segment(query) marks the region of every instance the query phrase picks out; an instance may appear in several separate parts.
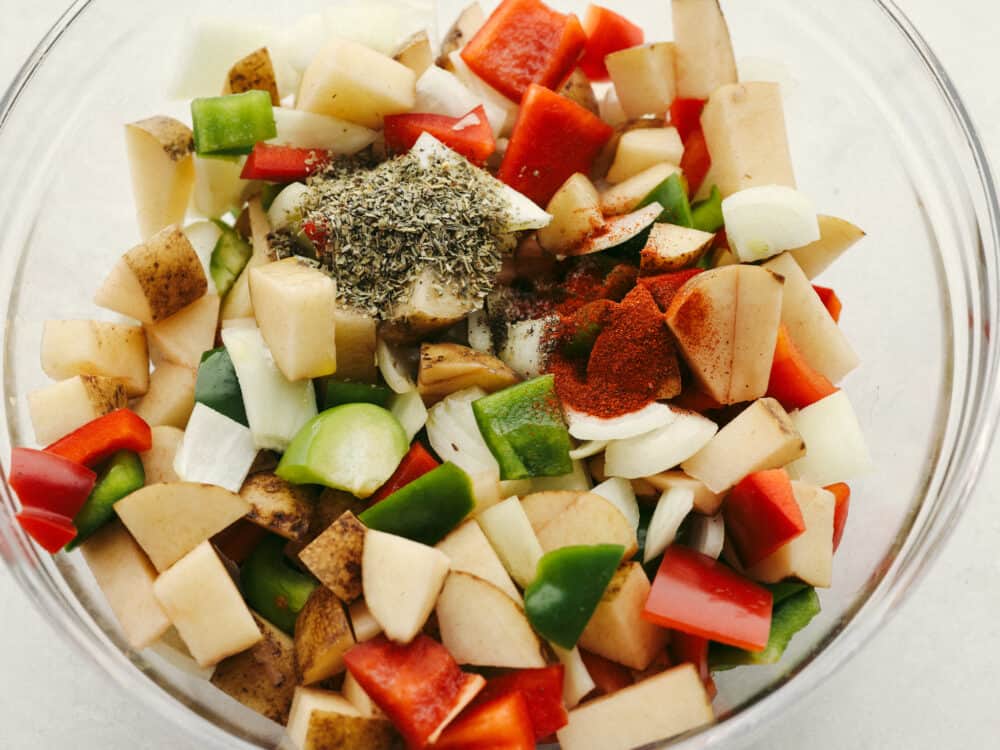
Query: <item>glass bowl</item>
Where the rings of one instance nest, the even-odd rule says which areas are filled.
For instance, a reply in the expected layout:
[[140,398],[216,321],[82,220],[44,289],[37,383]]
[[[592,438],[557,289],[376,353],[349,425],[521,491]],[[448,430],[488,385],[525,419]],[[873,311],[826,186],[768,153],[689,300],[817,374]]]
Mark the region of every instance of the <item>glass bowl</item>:
[[[845,301],[843,325],[863,360],[846,382],[879,469],[855,484],[849,525],[835,562],[834,587],[822,593],[823,614],[795,640],[780,665],[737,670],[719,675],[718,723],[667,744],[682,748],[735,747],[840,666],[882,625],[928,566],[962,512],[986,455],[1000,404],[995,396],[998,268],[997,199],[985,155],[965,109],[937,60],[898,9],[883,0],[842,0],[836,3],[760,0],[724,3],[744,77],[768,77],[784,83],[788,126],[799,185],[824,212],[846,217],[868,230],[868,237],[822,277]],[[118,256],[137,241],[121,125],[163,111],[187,19],[231,14],[236,6],[222,0],[183,0],[154,4],[114,0],[77,0],[46,36],[0,103],[0,282],[7,304],[2,359],[4,386],[0,454],[33,441],[24,395],[46,381],[37,362],[42,322],[49,318],[103,317],[90,301],[97,284]],[[193,747],[212,748],[275,747],[281,731],[156,652],[129,651],[78,553],[52,558],[36,550],[13,521],[16,503],[5,484],[0,492],[0,553],[33,604],[72,641],[148,707],[170,718]],[[643,24],[653,38],[670,38],[669,3],[609,3]],[[465,0],[436,7],[437,29],[445,29]],[[241,2],[238,13],[267,16],[271,2]],[[285,18],[331,5],[327,2],[295,2]],[[580,11],[582,4],[556,3]]]

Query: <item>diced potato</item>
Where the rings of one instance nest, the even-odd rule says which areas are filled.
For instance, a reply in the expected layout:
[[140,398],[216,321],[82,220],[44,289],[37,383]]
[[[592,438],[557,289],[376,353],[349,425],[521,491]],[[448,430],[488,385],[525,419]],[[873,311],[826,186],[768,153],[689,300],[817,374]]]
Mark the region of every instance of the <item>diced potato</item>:
[[591,181],[582,173],[574,173],[559,189],[548,203],[546,210],[553,217],[549,225],[537,231],[538,244],[546,250],[555,254],[566,254],[586,239],[605,223],[601,211],[599,194]]
[[459,664],[512,668],[533,668],[545,666],[540,643],[519,604],[494,585],[468,573],[451,572],[438,599],[436,611],[442,642]]
[[664,163],[679,164],[683,156],[684,146],[675,127],[633,129],[623,133],[619,139],[614,161],[609,170],[606,178],[609,183],[617,184],[658,164]]
[[157,323],[145,327],[152,360],[158,366],[162,361],[195,369],[199,367],[201,356],[204,352],[213,348],[219,321],[220,299],[216,294],[207,294],[173,315]]
[[676,78],[677,96],[685,98],[707,99],[721,85],[737,83],[737,69],[727,24],[717,0],[673,0],[671,4],[676,52]]
[[140,454],[145,476],[145,483],[149,485],[181,481],[173,468],[175,457],[184,435],[183,430],[165,425],[152,427],[152,448]]
[[522,504],[514,495],[498,503],[478,515],[477,520],[489,541],[513,579],[523,588],[528,586],[534,580],[538,562],[544,553]]
[[614,87],[612,86],[605,91],[604,95],[600,100],[598,104],[599,115],[602,120],[613,127],[618,127],[626,123],[628,118],[625,113]]
[[426,406],[431,406],[450,394],[470,388],[477,387],[488,393],[493,393],[520,382],[520,377],[508,366],[497,358],[461,345],[451,343],[425,344],[421,347],[417,386]]
[[194,407],[195,384],[197,376],[196,371],[187,367],[163,362],[155,369],[150,377],[149,389],[134,407],[135,412],[152,426],[165,425],[183,429],[186,425]]
[[209,542],[204,540],[160,576],[153,585],[155,595],[198,664],[203,667],[216,664],[226,657],[246,650],[262,640],[262,634],[226,568]]
[[370,612],[364,600],[358,600],[349,606],[349,614],[351,621],[352,628],[356,641],[360,643],[370,640],[378,635],[382,632],[382,627]]
[[351,603],[362,595],[362,563],[366,528],[350,511],[346,511],[323,532],[299,553],[299,559],[316,578],[346,603]]
[[[273,111],[277,134],[269,143],[308,149],[322,149],[338,155],[353,155],[363,150],[375,141],[377,135],[375,131],[339,118],[285,107],[275,107]],[[297,192],[301,193],[306,187],[301,183],[293,183],[284,189],[282,195],[294,185],[298,185]]]
[[452,571],[469,573],[494,585],[516,602],[521,602],[521,596],[499,558],[486,537],[478,523],[473,519],[461,525],[438,544],[437,548],[449,557]]
[[848,396],[842,389],[790,415],[792,422],[806,443],[806,455],[789,465],[788,469],[790,476],[821,486],[852,480],[873,470],[873,463],[864,439],[864,435]]
[[640,275],[655,275],[679,270],[694,264],[711,245],[715,238],[715,234],[668,223],[655,223],[640,256]]
[[689,488],[693,494],[693,508],[696,513],[711,516],[716,514],[721,506],[724,498],[723,494],[713,492],[701,481],[686,474],[682,471],[675,470],[661,473],[644,479],[658,494],[675,487]]
[[391,343],[414,343],[422,340],[428,335],[451,326],[460,321],[478,305],[472,298],[462,298],[446,286],[440,287],[434,272],[427,268],[411,282],[410,288],[400,297],[400,301],[393,308],[388,319],[380,329],[380,335]]
[[573,492],[559,491],[535,493],[527,496],[521,502],[545,553],[566,546],[596,544],[621,544],[625,549],[625,559],[631,557],[638,547],[635,533],[628,521],[618,508],[604,497],[588,492]]
[[334,329],[334,315],[336,307],[336,285],[332,277],[294,257],[252,268],[249,278],[252,306],[262,334],[279,368],[285,376],[292,381],[329,375],[335,372],[337,364]]
[[569,724],[556,733],[563,750],[624,750],[660,741],[714,721],[711,700],[697,671],[693,665],[685,663],[611,694],[588,702],[569,712]]
[[246,157],[233,157],[223,158],[194,156],[195,181],[193,202],[196,210],[206,217],[217,218],[232,210],[237,212],[241,206],[244,189],[251,183],[240,178]]
[[383,719],[363,717],[356,708],[340,694],[311,688],[300,687],[296,689],[287,727],[287,731],[293,747],[299,750],[394,750],[399,740],[391,723]]
[[113,612],[129,645],[136,650],[144,649],[162,636],[170,628],[171,622],[153,593],[153,585],[158,574],[140,547],[120,522],[113,520],[85,541],[80,547],[82,554]]
[[381,128],[385,115],[408,112],[414,106],[416,76],[411,69],[363,45],[335,37],[318,53],[304,72],[296,104],[297,108],[338,117],[372,128]]
[[559,91],[560,95],[569,99],[595,115],[599,115],[599,107],[591,81],[581,68],[575,68],[566,82]]
[[564,670],[563,687],[563,701],[567,708],[575,708],[581,700],[591,693],[597,686],[581,656],[580,649],[576,647],[570,650],[563,649],[556,644],[550,642],[550,646],[556,657],[563,666]]
[[792,484],[795,498],[801,511],[806,528],[805,532],[788,542],[766,558],[747,570],[748,575],[757,580],[769,583],[774,583],[793,576],[815,587],[830,587],[832,578],[834,497],[829,491],[794,480]]
[[302,684],[310,685],[336,675],[345,669],[344,654],[355,645],[350,623],[341,601],[327,588],[320,586],[313,590],[295,622],[295,660]]
[[345,673],[342,689],[343,696],[357,709],[362,716],[369,718],[386,718],[385,715],[364,690],[349,671]]
[[818,296],[804,273],[790,253],[785,253],[767,262],[764,266],[785,279],[781,312],[781,322],[786,326],[789,337],[808,363],[835,384],[859,365],[860,361],[843,331],[835,322]]
[[114,507],[117,514],[159,571],[164,571],[200,544],[245,515],[250,507],[238,495],[216,486],[178,482],[148,485],[118,501]]
[[434,64],[434,57],[427,31],[419,31],[409,37],[393,55],[393,59],[413,71],[414,75],[418,77],[425,71]]
[[462,10],[455,21],[442,38],[440,54],[436,63],[440,66],[450,70],[450,56],[452,52],[458,52],[476,34],[486,21],[486,17],[479,2],[473,2]]
[[716,435],[701,451],[681,465],[684,472],[704,483],[713,492],[721,493],[730,488],[750,473],[784,466],[805,454],[805,446],[788,415],[778,402],[771,398],[762,398],[755,402],[719,431]]
[[273,625],[259,617],[255,616],[255,621],[263,636],[261,641],[249,649],[225,659],[217,665],[211,677],[212,684],[236,700],[273,721],[283,724],[287,723],[297,681],[295,666],[294,644],[291,638]]
[[100,376],[121,381],[129,398],[146,394],[149,382],[149,363],[145,333],[141,327],[100,321],[78,320],[49,320],[44,323],[41,348],[41,365],[46,374],[58,381],[80,375]]
[[663,163],[654,166],[627,179],[622,182],[603,191],[600,196],[600,204],[603,214],[609,216],[623,215],[634,211],[653,189],[673,174],[680,172],[679,166]]
[[609,55],[604,59],[622,107],[628,118],[639,118],[645,115],[666,115],[675,97],[675,45],[670,42],[661,42],[624,49]]
[[650,583],[640,563],[630,562],[622,565],[612,579],[579,640],[579,646],[598,655],[633,669],[645,670],[665,647],[669,632],[643,619],[641,615],[651,588]]
[[191,129],[173,118],[162,116],[155,117],[125,125],[125,135],[137,220],[142,239],[146,240],[167,226],[183,222],[194,184],[195,176],[193,160],[193,135]]
[[144,243],[127,251],[112,270],[96,293],[94,300],[97,305],[150,324],[166,319],[204,295],[207,290],[207,280],[200,260],[192,245],[176,225],[172,225],[154,234]]
[[361,311],[355,310],[338,304],[334,310],[334,325],[337,368],[336,374],[338,378],[367,383],[375,383],[379,377],[375,358],[377,325],[373,317]]
[[724,197],[749,187],[768,185],[796,186],[788,144],[780,88],[778,84],[770,82],[750,82],[724,85],[714,91],[709,98],[702,113],[701,122],[708,150],[712,157],[712,179]]
[[301,540],[306,537],[311,526],[314,500],[313,494],[308,487],[292,484],[272,473],[266,471],[256,473],[247,477],[240,490],[240,497],[249,504],[248,520],[287,539]]
[[228,72],[223,88],[222,94],[237,94],[255,90],[265,91],[270,95],[273,106],[280,106],[280,98],[274,68],[269,51],[266,47],[261,47],[237,61]]
[[125,407],[128,401],[124,385],[118,380],[99,376],[79,375],[30,392],[27,396],[29,411],[37,443],[47,445],[66,435],[81,426],[116,409]]
[[864,231],[848,221],[838,218],[821,214],[817,216],[820,232],[820,239],[805,246],[789,251],[809,279],[813,279],[819,275],[847,250],[866,235]]

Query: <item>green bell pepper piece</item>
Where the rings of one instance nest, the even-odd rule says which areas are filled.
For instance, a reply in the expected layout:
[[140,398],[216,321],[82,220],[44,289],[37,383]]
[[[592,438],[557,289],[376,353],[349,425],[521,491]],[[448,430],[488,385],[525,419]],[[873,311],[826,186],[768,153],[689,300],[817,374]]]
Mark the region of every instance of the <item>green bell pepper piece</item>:
[[566,649],[573,649],[600,602],[622,559],[625,551],[622,545],[580,545],[559,548],[544,555],[539,562],[535,580],[525,589],[525,612],[533,628],[546,639]]
[[209,272],[220,296],[227,294],[246,265],[252,255],[252,246],[245,240],[229,225],[219,220],[213,221],[221,232],[212,253],[209,266]]
[[717,232],[725,225],[722,210],[722,197],[718,187],[713,185],[709,198],[695,203],[691,208],[692,226],[696,229],[707,232]]
[[114,504],[145,485],[145,476],[143,466],[137,453],[123,450],[113,454],[100,472],[94,488],[82,507],[73,520],[78,532],[76,537],[66,546],[68,550],[74,549],[115,516]]
[[241,568],[240,581],[242,590],[248,605],[262,617],[290,635],[294,635],[294,628],[297,617],[312,592],[318,584],[313,578],[292,567],[283,553],[288,541],[272,533],[261,541]]
[[236,156],[250,153],[256,143],[274,138],[277,133],[270,96],[266,91],[252,90],[245,93],[194,99],[191,104],[195,152],[200,156]]
[[809,585],[800,581],[783,581],[773,584],[763,584],[764,587],[771,591],[773,599],[773,607],[787,599],[801,592],[811,588]]
[[195,389],[195,401],[202,403],[216,411],[246,426],[248,422],[241,390],[234,366],[228,352],[223,346],[203,353],[197,375]]
[[477,424],[485,442],[499,463],[502,480],[564,475],[573,471],[573,463],[569,456],[571,442],[554,388],[554,376],[545,375],[478,399],[471,404]]
[[[768,643],[762,652],[752,652],[729,646],[713,643],[709,652],[709,665],[714,670],[723,670],[745,665],[775,664],[780,660],[794,635],[806,627],[820,611],[820,600],[813,587],[806,588],[790,595],[780,601],[775,600]],[[786,589],[783,593],[787,594],[790,589]]]
[[659,223],[670,223],[686,227],[693,227],[691,208],[688,199],[688,191],[686,179],[679,173],[675,173],[655,187],[637,207],[641,208],[654,202],[659,203],[664,209],[656,221]]
[[441,540],[465,518],[475,505],[471,480],[463,470],[451,462],[447,462],[409,483],[359,515],[359,520],[370,528],[403,537],[432,546]]
[[321,389],[323,396],[323,410],[346,404],[355,403],[370,403],[387,409],[392,393],[387,387],[371,384],[343,380],[327,379],[325,385],[325,389]]

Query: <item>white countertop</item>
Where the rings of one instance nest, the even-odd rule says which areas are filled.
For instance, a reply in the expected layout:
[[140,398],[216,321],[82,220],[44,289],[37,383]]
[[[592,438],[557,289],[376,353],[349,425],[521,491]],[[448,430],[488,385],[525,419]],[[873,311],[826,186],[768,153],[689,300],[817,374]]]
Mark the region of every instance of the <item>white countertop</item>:
[[[754,747],[758,750],[808,747],[812,750],[877,749],[884,750],[944,750],[1000,746],[1000,713],[993,688],[1000,662],[1000,508],[994,496],[1000,486],[1000,451],[994,450],[972,506],[928,576],[889,625],[838,674],[769,728]],[[0,567],[0,690],[0,747],[4,750],[47,750],[54,747],[81,750],[176,750],[179,736],[168,724],[132,701],[45,624],[4,570]],[[976,0],[897,0],[940,57],[966,101],[995,162],[1000,163],[1000,95],[994,71],[1000,68],[1000,49],[996,45],[1000,6]],[[0,89],[4,87],[68,0],[0,0]]]

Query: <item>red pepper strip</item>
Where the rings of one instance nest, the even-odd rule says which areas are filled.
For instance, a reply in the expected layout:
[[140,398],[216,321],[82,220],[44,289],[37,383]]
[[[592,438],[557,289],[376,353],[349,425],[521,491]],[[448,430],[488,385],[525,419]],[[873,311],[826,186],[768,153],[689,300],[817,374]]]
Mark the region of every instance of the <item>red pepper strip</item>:
[[679,290],[692,278],[702,271],[696,268],[638,278],[638,283],[644,286],[649,290],[660,309],[665,312]]
[[658,625],[752,651],[761,651],[766,648],[769,638],[773,597],[769,591],[708,556],[679,545],[671,545],[665,552],[642,614],[643,618]]
[[788,334],[786,327],[782,324],[779,328],[769,381],[767,395],[776,399],[788,410],[803,408],[836,392],[837,388],[823,375],[812,368],[797,349]]
[[814,285],[812,286],[835,322],[839,323],[840,316],[842,311],[842,304],[835,291],[831,288]]
[[681,160],[680,166],[688,184],[689,195],[694,196],[700,188],[711,166],[711,159],[703,132],[699,125],[684,141],[684,150]]
[[697,130],[701,130],[700,117],[707,100],[690,98],[675,98],[670,107],[670,123],[677,129],[682,141],[686,143],[689,137]]
[[524,669],[489,679],[473,705],[478,706],[514,694],[520,694],[524,697],[536,741],[540,741],[557,731],[568,723],[568,717],[563,701],[563,691],[564,669],[560,663],[542,668]]
[[513,101],[520,102],[532,83],[555,90],[564,83],[574,69],[586,43],[586,36],[576,16],[563,14],[553,10],[538,0],[504,0],[462,50],[460,54],[470,69],[486,82]]
[[613,129],[587,110],[569,99],[538,85],[532,85],[525,96],[505,155],[497,175],[500,180],[522,193],[541,206],[545,206],[562,184],[576,172],[589,173],[592,162],[613,133]]
[[438,461],[418,442],[414,442],[408,452],[404,457],[395,471],[382,487],[371,497],[369,505],[374,505],[387,497],[440,465]]
[[835,498],[835,502],[833,528],[833,548],[835,552],[840,545],[848,517],[851,491],[849,486],[844,483],[837,483],[823,488],[832,493]]
[[727,536],[733,543],[743,565],[752,566],[764,559],[780,547],[802,534],[806,528],[799,506],[795,499],[790,479],[786,471],[782,468],[751,473],[738,483],[726,498],[723,508]]
[[421,134],[427,132],[474,164],[482,166],[496,148],[496,143],[483,106],[480,105],[465,116],[458,118],[435,114],[412,113],[385,116],[384,129],[386,145],[393,153],[405,153],[414,145]]
[[324,150],[298,148],[269,144],[259,141],[247,158],[240,177],[247,180],[260,180],[283,183],[303,180],[320,167],[329,158]]
[[49,553],[55,554],[76,537],[77,531],[70,519],[60,514],[36,508],[26,508],[15,516],[24,531]]
[[425,748],[434,734],[452,714],[472,700],[485,682],[480,676],[463,673],[449,652],[440,644],[422,634],[406,645],[393,643],[383,636],[358,644],[344,655],[347,668],[363,689],[396,726],[411,748]]
[[51,453],[25,448],[16,448],[12,450],[9,482],[25,508],[44,510],[71,519],[79,512],[96,483],[96,473],[81,464]]
[[437,750],[534,750],[536,744],[530,717],[530,704],[520,692],[515,691],[490,701],[469,708],[445,730],[441,737],[433,746]]
[[134,412],[128,409],[119,409],[86,424],[47,447],[44,452],[56,455],[86,466],[92,466],[117,451],[124,450],[140,453],[149,450],[152,444],[151,427]]
[[587,37],[586,45],[579,66],[591,81],[609,81],[610,77],[605,64],[605,57],[609,54],[625,49],[641,45],[644,41],[644,34],[643,30],[620,15],[606,8],[591,4],[584,13],[582,25]]
[[693,664],[697,670],[711,699],[717,694],[717,688],[709,670],[708,657],[710,640],[679,631],[674,631],[671,635],[669,649],[673,660],[677,665],[686,662]]
[[589,674],[600,692],[606,696],[633,684],[634,680],[631,672],[623,666],[580,648],[580,654]]

